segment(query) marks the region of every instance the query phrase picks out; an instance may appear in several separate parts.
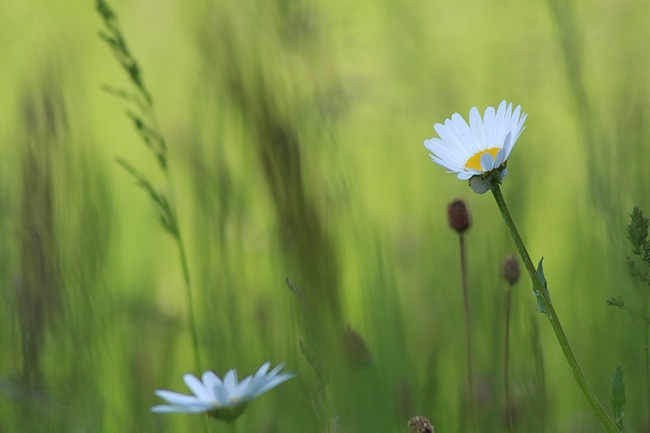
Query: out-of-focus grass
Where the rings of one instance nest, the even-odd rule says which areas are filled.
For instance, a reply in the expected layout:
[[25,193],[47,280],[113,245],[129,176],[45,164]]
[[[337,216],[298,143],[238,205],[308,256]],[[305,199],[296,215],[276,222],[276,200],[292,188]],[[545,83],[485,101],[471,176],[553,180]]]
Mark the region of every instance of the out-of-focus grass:
[[[250,405],[238,423],[241,431],[280,432],[318,431],[331,422],[341,431],[405,431],[409,415],[426,414],[440,432],[465,430],[462,302],[455,235],[446,227],[445,207],[455,196],[467,199],[475,222],[467,236],[475,334],[475,368],[479,390],[479,418],[486,431],[504,431],[502,376],[503,282],[498,278],[501,259],[515,250],[490,196],[479,196],[429,161],[421,141],[434,135],[431,125],[453,114],[511,99],[529,113],[526,128],[511,157],[503,191],[534,259],[543,256],[551,295],[577,357],[598,396],[607,404],[610,378],[616,364],[623,365],[628,383],[628,431],[647,429],[642,335],[622,312],[605,307],[605,299],[631,291],[624,267],[626,218],[635,203],[647,210],[648,108],[647,4],[640,2],[565,5],[560,2],[312,2],[269,0],[236,2],[114,2],[129,43],[144,70],[170,150],[174,186],[196,288],[202,364],[220,374],[233,367],[246,376],[267,360],[284,363],[298,376]],[[117,155],[136,163],[157,183],[155,167],[123,114],[124,104],[100,90],[100,85],[126,86],[126,80],[95,32],[102,27],[91,2],[12,2],[3,9],[0,32],[5,67],[0,70],[0,232],[4,241],[0,247],[0,431],[196,431],[204,421],[185,415],[154,416],[147,409],[157,402],[153,389],[185,390],[180,377],[194,367],[181,273],[174,246],[157,224],[145,196],[113,161]],[[511,367],[518,431],[598,431],[597,422],[575,384],[547,324],[537,312],[528,282],[521,280],[513,295]],[[348,369],[339,344],[347,325],[364,337],[373,362],[361,370]],[[301,352],[300,342],[320,352],[332,376],[323,394],[313,368]],[[306,311],[285,284],[288,276],[313,304]]]

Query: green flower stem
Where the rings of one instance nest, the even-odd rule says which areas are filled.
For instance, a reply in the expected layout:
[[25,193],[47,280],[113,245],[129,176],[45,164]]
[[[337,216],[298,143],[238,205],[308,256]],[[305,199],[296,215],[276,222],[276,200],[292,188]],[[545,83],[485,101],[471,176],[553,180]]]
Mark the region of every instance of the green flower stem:
[[236,421],[232,421],[234,422],[229,422],[228,424],[230,427],[230,432],[233,433],[239,433],[239,426]]
[[231,432],[229,433],[237,433],[239,432],[239,428],[236,421],[232,421],[234,422],[228,422],[227,424],[229,428],[227,429]]
[[611,433],[618,433],[619,431],[615,424],[605,411],[592,390],[580,368],[570,347],[557,315],[553,307],[548,294],[545,290],[516,227],[507,207],[498,183],[494,182],[491,190],[501,213],[506,223],[534,286],[535,292],[541,294],[540,299],[558,341],[561,347],[573,375],[585,396],[589,402],[607,431]]

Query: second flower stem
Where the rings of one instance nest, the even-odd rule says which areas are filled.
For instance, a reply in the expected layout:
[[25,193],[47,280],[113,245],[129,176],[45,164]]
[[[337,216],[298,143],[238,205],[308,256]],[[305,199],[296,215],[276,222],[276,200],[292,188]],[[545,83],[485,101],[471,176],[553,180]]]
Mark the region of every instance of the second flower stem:
[[506,414],[507,428],[508,432],[512,432],[514,427],[513,414],[513,406],[510,398],[509,371],[509,348],[511,304],[512,298],[512,286],[508,284],[508,288],[506,294],[506,315],[504,359],[504,385],[506,405]]
[[475,392],[473,376],[472,359],[472,331],[471,310],[467,277],[467,268],[466,251],[464,234],[460,232],[459,238],[461,269],[461,280],[463,293],[465,324],[466,361],[467,375],[467,394],[470,423],[472,431],[476,432],[476,416],[474,400],[475,398]]
[[534,289],[545,311],[554,332],[569,365],[572,373],[583,393],[589,402],[607,431],[611,433],[619,433],[618,428],[605,411],[587,381],[579,366],[571,349],[558,317],[554,309],[549,296],[533,264],[506,205],[505,201],[501,192],[499,184],[495,183],[491,189],[498,207],[506,223],[534,286]]

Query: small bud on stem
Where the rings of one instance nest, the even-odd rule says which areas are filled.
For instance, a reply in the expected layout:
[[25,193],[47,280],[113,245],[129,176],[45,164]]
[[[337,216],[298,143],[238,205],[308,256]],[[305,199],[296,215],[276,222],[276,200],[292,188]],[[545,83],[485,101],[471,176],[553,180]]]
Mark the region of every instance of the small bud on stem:
[[350,367],[354,369],[359,369],[370,365],[372,361],[372,355],[369,350],[363,337],[348,325],[343,335],[342,344],[343,342],[343,353]]
[[448,220],[449,224],[453,230],[460,234],[464,233],[471,225],[471,219],[465,201],[461,199],[457,199],[448,205]]
[[510,286],[516,284],[520,277],[520,270],[518,261],[515,256],[511,255],[505,259],[502,266],[501,273],[502,278],[507,281]]

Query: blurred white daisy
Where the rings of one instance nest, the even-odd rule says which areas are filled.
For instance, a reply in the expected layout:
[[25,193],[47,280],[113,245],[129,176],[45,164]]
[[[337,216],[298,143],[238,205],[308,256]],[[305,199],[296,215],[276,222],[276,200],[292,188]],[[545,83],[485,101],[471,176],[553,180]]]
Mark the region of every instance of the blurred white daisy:
[[486,174],[495,170],[499,170],[502,179],[508,173],[505,169],[506,163],[512,149],[524,128],[523,125],[527,115],[521,112],[521,107],[517,106],[513,112],[512,105],[502,101],[496,111],[493,107],[487,107],[482,119],[477,107],[472,107],[469,113],[469,125],[458,112],[454,114],[442,124],[435,124],[434,128],[440,138],[432,138],[424,141],[424,145],[431,152],[430,156],[433,161],[447,169],[452,173],[456,173],[458,179],[467,180],[477,176],[484,178]]
[[213,371],[206,371],[202,376],[202,381],[191,374],[184,375],[184,382],[195,395],[187,395],[165,390],[156,390],[154,394],[170,403],[165,405],[158,405],[151,408],[152,413],[205,413],[225,421],[231,421],[237,418],[243,411],[249,401],[293,377],[292,373],[285,372],[279,373],[284,364],[279,365],[269,372],[270,362],[267,362],[259,368],[255,375],[247,377],[240,382],[238,382],[236,369],[229,370],[222,381]]

